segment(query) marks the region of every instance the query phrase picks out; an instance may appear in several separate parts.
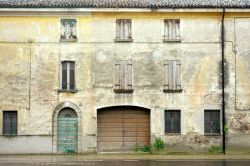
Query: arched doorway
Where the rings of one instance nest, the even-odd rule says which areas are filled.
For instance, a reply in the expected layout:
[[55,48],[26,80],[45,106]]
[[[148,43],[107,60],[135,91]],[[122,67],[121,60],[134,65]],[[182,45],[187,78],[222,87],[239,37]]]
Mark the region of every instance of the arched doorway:
[[60,110],[57,117],[57,152],[62,153],[73,153],[77,152],[78,146],[78,119],[76,111],[71,108],[64,108]]
[[106,108],[98,109],[97,114],[97,145],[98,151],[105,151],[120,152],[133,151],[137,145],[143,146],[144,145],[150,144],[150,110],[145,108],[130,106],[117,106],[115,107],[110,107]]

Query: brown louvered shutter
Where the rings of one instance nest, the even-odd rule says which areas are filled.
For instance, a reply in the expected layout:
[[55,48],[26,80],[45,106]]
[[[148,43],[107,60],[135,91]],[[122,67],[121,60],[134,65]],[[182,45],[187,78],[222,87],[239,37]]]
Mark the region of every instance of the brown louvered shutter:
[[114,86],[115,90],[121,90],[122,88],[122,66],[121,61],[116,61],[115,66],[115,88]]
[[132,61],[125,61],[125,65],[124,63],[125,69],[125,78],[126,88],[125,86],[126,90],[132,90]]

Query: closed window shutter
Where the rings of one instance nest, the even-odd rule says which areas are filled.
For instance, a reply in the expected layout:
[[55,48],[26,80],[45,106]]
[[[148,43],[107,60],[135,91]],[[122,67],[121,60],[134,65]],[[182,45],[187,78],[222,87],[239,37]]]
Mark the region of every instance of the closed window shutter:
[[181,20],[177,19],[175,21],[175,28],[176,34],[175,32],[176,38],[176,39],[180,39],[180,21]]
[[62,62],[62,89],[67,89],[67,63],[66,62]]
[[164,66],[164,90],[173,90],[173,91],[177,90],[181,90],[181,64],[179,60],[166,60]]
[[116,61],[115,68],[115,90],[121,90],[122,88],[122,66],[121,61]]
[[128,90],[132,90],[132,62],[130,61],[126,61],[126,63],[124,64],[126,68],[125,69],[126,73],[125,74],[126,88]]
[[170,68],[170,61],[166,61],[164,65],[164,88],[165,90],[169,90],[170,88],[170,74],[169,76],[170,72],[169,70]]
[[70,64],[70,81],[69,79],[70,83],[70,88],[71,90],[75,89],[75,63],[73,62],[68,63]]
[[116,38],[121,38],[121,27],[122,29],[121,25],[121,21],[122,20],[118,19],[116,21]]
[[174,90],[181,90],[181,64],[179,60],[175,60],[177,61],[173,61],[173,66],[174,70],[173,74],[174,76],[173,80],[174,82]]
[[169,20],[165,19],[167,20],[164,20],[165,27],[164,25],[165,28],[164,31],[164,37],[167,39],[169,39]]

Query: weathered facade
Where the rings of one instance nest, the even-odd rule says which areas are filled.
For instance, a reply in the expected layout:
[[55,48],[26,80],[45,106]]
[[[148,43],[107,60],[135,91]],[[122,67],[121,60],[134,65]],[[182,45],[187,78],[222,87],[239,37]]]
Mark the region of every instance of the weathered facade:
[[[74,5],[69,8],[52,3],[51,6],[41,3],[6,1],[0,1],[0,72],[0,154],[27,153],[51,153],[72,152],[59,142],[74,135],[74,141],[67,144],[73,145],[74,151],[80,153],[102,151],[118,151],[131,148],[136,143],[152,143],[156,137],[161,137],[167,144],[168,151],[206,151],[213,145],[221,146],[223,142],[222,133],[224,127],[222,123],[222,55],[223,49],[225,54],[224,82],[225,88],[226,149],[228,153],[235,152],[249,152],[250,146],[250,77],[249,68],[250,16],[249,3],[244,1],[238,4],[217,2],[207,4],[203,1],[192,5],[183,3],[172,4],[166,0],[166,4],[160,4],[160,10],[147,1],[141,8],[135,0],[136,6],[119,6],[120,2],[116,4],[116,8],[105,3],[99,6],[82,4]],[[219,128],[216,132],[206,133],[205,110],[215,110],[220,113],[215,115],[219,120]],[[14,124],[15,117],[17,121],[16,130],[11,134],[4,128],[6,124]],[[63,132],[64,124],[72,125],[72,129],[66,137]],[[225,7],[224,20],[224,49],[222,45],[223,37],[222,29],[223,6]],[[7,120],[8,111],[14,111],[15,115],[13,119]],[[167,122],[168,115],[172,115],[171,111],[179,113]],[[170,123],[174,128],[167,128]],[[122,25],[126,28],[116,28]],[[64,6],[68,2],[61,2]],[[179,124],[172,123],[171,120]]]

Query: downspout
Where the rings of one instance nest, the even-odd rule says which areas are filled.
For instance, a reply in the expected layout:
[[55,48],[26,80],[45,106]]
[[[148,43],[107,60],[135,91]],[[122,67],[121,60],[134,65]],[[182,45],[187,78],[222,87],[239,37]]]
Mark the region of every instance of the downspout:
[[223,143],[222,147],[224,155],[225,153],[226,155],[226,151],[225,148],[226,150],[225,144],[226,140],[224,139],[226,139],[225,134],[225,58],[224,60],[225,52],[225,29],[224,25],[225,11],[225,7],[223,7],[223,12],[221,22],[221,70],[222,74],[221,72],[222,80],[222,126],[223,140],[222,138]]

